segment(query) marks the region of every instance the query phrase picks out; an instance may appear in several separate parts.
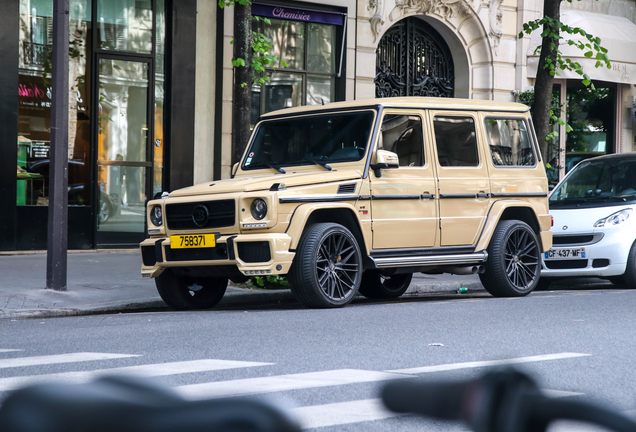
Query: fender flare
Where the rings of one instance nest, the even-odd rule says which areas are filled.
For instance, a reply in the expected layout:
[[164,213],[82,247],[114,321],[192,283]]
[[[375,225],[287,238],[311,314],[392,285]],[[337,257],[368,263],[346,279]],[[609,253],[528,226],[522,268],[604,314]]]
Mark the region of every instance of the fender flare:
[[349,211],[357,224],[362,236],[362,245],[368,254],[368,250],[364,236],[361,223],[358,217],[357,210],[352,204],[345,202],[340,202],[336,203],[330,202],[325,202],[321,203],[312,203],[302,204],[297,207],[292,215],[290,223],[286,232],[291,238],[290,250],[295,250],[297,247],[308,220],[315,211],[324,209],[333,210],[341,209],[344,210]]
[[[549,231],[551,224],[551,219],[549,214],[545,215],[536,215],[534,211],[534,207],[529,203],[523,200],[517,199],[506,199],[494,201],[488,212],[487,218],[475,248],[475,252],[487,249],[495,229],[501,219],[501,217],[505,211],[510,208],[528,208],[535,215],[539,229],[537,236],[540,243],[543,249],[544,238],[543,240],[541,233],[545,231]],[[551,243],[547,246],[551,247]]]

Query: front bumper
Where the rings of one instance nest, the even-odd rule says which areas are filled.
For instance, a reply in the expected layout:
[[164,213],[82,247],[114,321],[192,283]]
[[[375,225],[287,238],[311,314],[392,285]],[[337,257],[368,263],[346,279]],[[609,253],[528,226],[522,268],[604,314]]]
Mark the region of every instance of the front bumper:
[[[612,228],[602,232],[603,236],[597,243],[587,244],[578,244],[554,245],[553,248],[585,248],[585,267],[577,268],[553,268],[560,266],[566,266],[580,264],[574,260],[569,263],[562,260],[546,260],[545,255],[542,255],[542,264],[541,277],[601,277],[618,276],[624,274],[626,268],[626,264],[630,249],[634,240],[628,236],[625,230]],[[593,233],[587,232],[585,233],[568,233],[572,235],[588,235]]]
[[229,235],[217,236],[215,248],[208,248],[171,249],[170,244],[170,238],[150,238],[143,241],[140,245],[142,260],[141,274],[145,278],[154,278],[160,275],[165,269],[173,267],[226,266],[235,266],[241,274],[248,276],[285,274],[289,272],[295,253],[290,251],[291,237],[285,234],[251,234],[247,235]]

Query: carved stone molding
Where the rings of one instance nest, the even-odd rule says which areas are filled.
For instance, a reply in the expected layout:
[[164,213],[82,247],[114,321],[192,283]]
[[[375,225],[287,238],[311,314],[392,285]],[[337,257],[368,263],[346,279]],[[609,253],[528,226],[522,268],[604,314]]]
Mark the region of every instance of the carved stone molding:
[[492,47],[495,55],[499,54],[498,53],[498,48],[503,31],[503,13],[501,10],[501,6],[504,0],[490,0],[489,9],[489,23],[490,29],[489,34]]

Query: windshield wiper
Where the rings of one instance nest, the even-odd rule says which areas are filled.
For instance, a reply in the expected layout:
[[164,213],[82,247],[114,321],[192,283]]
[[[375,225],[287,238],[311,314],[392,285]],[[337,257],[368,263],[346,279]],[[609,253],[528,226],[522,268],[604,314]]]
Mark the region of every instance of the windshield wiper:
[[268,162],[262,161],[258,161],[256,162],[251,164],[251,166],[260,164],[272,169],[279,171],[281,173],[285,174],[286,172],[284,169],[278,166],[272,164]]
[[326,163],[325,163],[309,157],[304,157],[303,160],[305,160],[321,166],[328,170],[332,171],[332,167]]

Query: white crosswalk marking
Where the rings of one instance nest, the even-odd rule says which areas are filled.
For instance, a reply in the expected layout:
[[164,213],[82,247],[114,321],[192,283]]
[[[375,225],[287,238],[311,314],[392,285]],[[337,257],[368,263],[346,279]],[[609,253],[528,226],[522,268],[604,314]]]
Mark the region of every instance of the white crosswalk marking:
[[302,389],[381,381],[404,378],[404,375],[381,372],[361,370],[344,369],[336,370],[295,374],[215,382],[189,385],[176,387],[177,391],[183,396],[190,399],[200,399],[216,397],[225,397]]
[[308,429],[347,424],[383,419],[398,416],[402,414],[392,412],[385,408],[380,399],[367,399],[347,402],[303,407],[291,410],[299,419],[303,429]]
[[53,355],[4,359],[0,359],[0,369],[40,365],[67,363],[102,360],[114,359],[132,357],[138,357],[138,355],[99,353],[74,353]]
[[[295,408],[292,411],[299,419],[303,428],[308,429],[332,426],[384,419],[404,415],[406,414],[392,412],[387,409],[380,399],[369,399],[365,400],[361,400]],[[581,395],[581,393],[553,390],[542,390],[546,396],[555,398]]]
[[205,359],[200,360],[143,365],[87,371],[59,373],[53,374],[22,376],[7,378],[0,378],[0,392],[11,390],[30,384],[37,382],[60,380],[68,382],[85,382],[98,376],[121,374],[131,374],[151,377],[200,372],[271,365],[274,363],[267,363]]
[[590,354],[576,353],[565,353],[549,354],[515,358],[498,360],[457,363],[441,365],[418,367],[386,371],[393,373],[412,374],[416,374],[436,372],[462,369],[487,367],[509,365],[526,363],[553,360],[590,356]]
[[23,351],[22,349],[0,349],[0,353],[12,352]]

